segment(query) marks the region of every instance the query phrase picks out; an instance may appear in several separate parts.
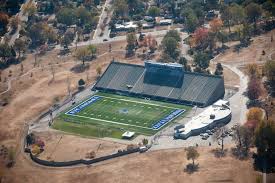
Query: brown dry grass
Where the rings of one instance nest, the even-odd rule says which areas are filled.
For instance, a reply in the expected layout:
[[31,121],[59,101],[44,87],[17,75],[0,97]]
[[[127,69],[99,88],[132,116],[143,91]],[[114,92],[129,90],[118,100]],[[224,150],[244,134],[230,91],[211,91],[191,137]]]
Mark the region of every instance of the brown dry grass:
[[189,162],[186,158],[184,149],[176,149],[157,151],[141,154],[134,154],[116,159],[111,160],[95,165],[89,167],[69,168],[44,168],[33,164],[24,158],[22,157],[20,163],[24,163],[24,169],[20,168],[23,166],[18,165],[10,171],[15,176],[7,178],[11,181],[19,183],[24,182],[32,183],[47,182],[54,182],[58,183],[65,182],[72,183],[76,182],[111,183],[115,182],[124,183],[128,183],[132,182],[139,183],[169,182],[167,183],[188,182],[198,183],[211,182],[232,182],[241,183],[246,182],[253,183],[258,173],[251,171],[252,167],[252,162],[249,160],[241,161],[229,156],[220,159],[215,158],[210,148],[199,148],[200,156],[195,162],[199,164],[199,170],[193,174],[189,174],[183,171],[185,167]]
[[119,150],[126,149],[126,145],[124,144],[116,143],[97,139],[89,138],[84,138],[76,137],[72,135],[68,135],[58,132],[54,131],[48,132],[38,133],[39,138],[44,141],[46,145],[43,152],[39,156],[39,158],[48,160],[61,161],[67,161],[79,159],[85,159],[86,153],[93,151],[96,153],[96,157],[106,156],[110,154],[115,153]]
[[[16,166],[8,171],[6,178],[6,182],[69,182],[173,182],[225,182],[254,182],[256,173],[252,170],[252,165],[250,161],[240,161],[231,157],[227,157],[222,159],[216,159],[208,148],[200,148],[201,155],[198,161],[200,165],[199,171],[191,175],[184,172],[183,169],[187,162],[184,154],[183,149],[175,150],[169,150],[152,152],[140,155],[136,154],[105,162],[95,166],[80,168],[66,168],[57,169],[41,167],[29,161],[24,154],[20,153],[17,159]],[[16,146],[20,139],[20,132],[24,123],[32,119],[51,106],[55,98],[64,98],[67,92],[67,87],[66,80],[68,76],[71,81],[73,90],[76,90],[77,82],[80,78],[86,79],[89,72],[88,83],[93,83],[96,77],[96,73],[95,69],[99,64],[104,70],[113,58],[129,63],[142,64],[141,60],[137,58],[124,59],[124,52],[117,52],[108,54],[97,59],[91,62],[88,72],[77,74],[69,70],[76,65],[75,57],[57,58],[57,51],[53,51],[39,57],[40,69],[32,72],[33,77],[30,77],[30,73],[12,83],[12,90],[0,98],[9,97],[9,105],[5,107],[0,108],[0,123],[1,143]],[[223,63],[229,63],[235,61],[242,61],[242,56],[251,61],[264,59],[259,55],[264,48],[267,54],[272,51],[275,45],[268,43],[270,32],[265,36],[257,37],[250,47],[243,49],[239,55],[229,50],[217,59]],[[70,150],[57,152],[56,159],[69,158],[61,155],[63,153],[76,154],[76,158],[83,156],[84,151],[88,150],[87,141],[94,148],[100,141],[86,140],[76,136],[65,136],[66,142],[70,141],[78,143],[77,147]],[[33,68],[34,59],[33,55],[27,55],[27,59],[23,62],[24,66],[24,73]],[[7,69],[2,73],[6,78],[10,69],[13,75],[20,75],[20,65],[14,65]],[[60,64],[55,66],[56,72],[55,81],[49,84],[52,76],[49,70],[49,63]],[[125,42],[112,45],[113,50],[125,48]],[[99,55],[108,49],[108,44],[103,44],[99,46]],[[61,148],[69,148],[70,144],[63,144]],[[50,140],[48,143],[50,149],[54,142]],[[229,80],[234,80],[237,78],[232,78]],[[78,148],[80,152],[76,152]]]

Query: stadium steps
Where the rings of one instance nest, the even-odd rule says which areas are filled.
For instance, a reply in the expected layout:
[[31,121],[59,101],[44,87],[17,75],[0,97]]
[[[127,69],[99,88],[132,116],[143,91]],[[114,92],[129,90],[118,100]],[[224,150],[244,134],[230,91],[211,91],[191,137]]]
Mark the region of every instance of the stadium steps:
[[115,64],[113,64],[108,67],[108,71],[105,71],[103,75],[97,84],[97,87],[104,87],[104,88],[108,86],[110,83],[112,79],[117,72],[119,70],[120,66]]
[[170,95],[168,96],[174,99],[178,99],[181,98],[181,97],[183,93],[190,85],[194,78],[195,77],[190,76],[192,75],[186,74],[183,79],[183,83],[181,88],[174,88],[174,89]]
[[193,101],[194,101],[202,90],[204,86],[205,86],[207,81],[210,78],[202,76],[198,76],[194,78],[187,89],[184,92],[181,97],[182,100]]
[[168,87],[162,86],[164,87],[160,87],[158,91],[156,93],[157,96],[161,96],[168,97],[168,95],[172,92],[170,91],[174,88],[172,87]]
[[212,79],[208,79],[207,83],[203,88],[197,97],[196,100],[197,101],[201,103],[204,103],[208,101],[208,98],[205,98],[205,96],[210,96],[211,98],[211,94],[215,91],[219,84],[219,80],[216,80],[216,81],[211,78]]

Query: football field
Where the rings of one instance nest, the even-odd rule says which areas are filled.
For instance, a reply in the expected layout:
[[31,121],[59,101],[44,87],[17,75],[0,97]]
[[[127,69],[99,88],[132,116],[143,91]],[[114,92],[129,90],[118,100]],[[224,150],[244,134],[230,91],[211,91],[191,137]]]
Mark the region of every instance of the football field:
[[[110,94],[104,93],[98,93],[92,96],[63,113],[57,118],[53,128],[68,131],[68,126],[72,126],[71,128],[76,128],[77,132],[76,133],[82,134],[82,131],[86,131],[85,136],[88,132],[88,128],[91,128],[91,136],[112,136],[120,138],[119,136],[126,131],[133,131],[139,134],[152,135],[167,125],[172,121],[182,116],[189,108],[185,106],[168,103],[152,101],[141,99]],[[72,129],[69,132],[75,131]],[[83,130],[79,129],[83,127]]]

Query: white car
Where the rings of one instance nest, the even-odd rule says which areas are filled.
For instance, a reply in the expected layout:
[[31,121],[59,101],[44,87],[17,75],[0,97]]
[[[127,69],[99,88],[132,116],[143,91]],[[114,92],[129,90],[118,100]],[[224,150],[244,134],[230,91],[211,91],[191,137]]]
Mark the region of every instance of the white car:
[[202,139],[205,140],[209,138],[209,135],[207,133],[203,133],[205,134],[202,134]]

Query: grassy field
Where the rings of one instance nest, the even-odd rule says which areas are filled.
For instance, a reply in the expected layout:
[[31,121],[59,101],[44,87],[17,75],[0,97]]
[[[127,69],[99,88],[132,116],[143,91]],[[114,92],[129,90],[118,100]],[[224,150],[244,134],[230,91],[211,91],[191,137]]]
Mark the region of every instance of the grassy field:
[[[66,111],[57,117],[54,123],[53,128],[60,130],[85,136],[106,137],[121,138],[121,135],[126,131],[133,131],[139,134],[147,135],[149,136],[155,134],[155,133],[171,123],[171,121],[175,121],[183,117],[190,108],[186,106],[154,101],[150,101],[141,99],[110,94],[99,92],[94,97],[100,97],[99,99],[83,108],[75,113],[71,112],[92,98],[90,98]],[[180,115],[171,120],[166,124],[157,129],[153,129],[153,126],[161,120],[173,113],[176,110],[184,110],[184,112]]]

